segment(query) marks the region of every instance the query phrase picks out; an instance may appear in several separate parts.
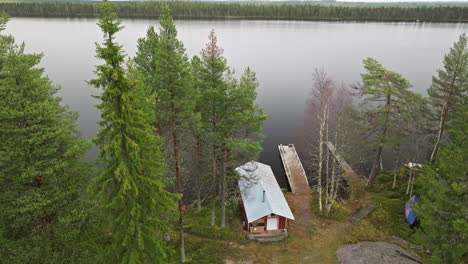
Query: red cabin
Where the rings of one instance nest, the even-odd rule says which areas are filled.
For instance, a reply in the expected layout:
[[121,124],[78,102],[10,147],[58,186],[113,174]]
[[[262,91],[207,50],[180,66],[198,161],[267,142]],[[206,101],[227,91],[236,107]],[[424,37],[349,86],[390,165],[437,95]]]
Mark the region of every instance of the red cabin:
[[294,217],[272,171],[270,166],[255,161],[251,161],[235,169],[240,177],[238,182],[239,190],[241,194],[241,198],[239,202],[243,218],[244,229],[249,232],[249,238],[258,240],[264,242],[278,241],[287,236],[287,219],[294,220]]

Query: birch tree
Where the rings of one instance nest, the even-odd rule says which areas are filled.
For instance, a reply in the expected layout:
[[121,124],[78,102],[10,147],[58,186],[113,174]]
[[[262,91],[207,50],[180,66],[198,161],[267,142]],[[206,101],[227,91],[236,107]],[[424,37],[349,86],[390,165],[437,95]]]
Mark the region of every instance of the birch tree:
[[[316,176],[315,178],[316,182],[316,188],[318,195],[318,202],[319,210],[323,211],[323,188],[322,179],[324,175],[329,173],[323,169],[329,165],[324,164],[326,160],[326,157],[324,151],[326,140],[328,137],[328,118],[330,110],[330,105],[335,88],[335,85],[332,79],[328,77],[324,70],[315,69],[313,76],[313,84],[311,96],[308,102],[309,114],[311,115],[309,122],[316,124],[318,127],[317,131],[318,137],[318,142],[312,140],[311,144],[316,145],[316,154],[311,155],[311,164]],[[326,177],[325,186],[329,183]],[[327,190],[326,195],[329,194]]]

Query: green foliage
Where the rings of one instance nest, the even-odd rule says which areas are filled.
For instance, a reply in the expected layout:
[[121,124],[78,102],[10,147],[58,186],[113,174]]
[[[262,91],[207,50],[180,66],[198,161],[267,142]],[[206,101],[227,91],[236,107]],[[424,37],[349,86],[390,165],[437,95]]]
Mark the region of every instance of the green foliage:
[[404,209],[405,203],[407,199],[404,194],[400,194],[397,199],[393,197],[397,196],[395,192],[389,191],[388,192],[375,195],[372,199],[372,204],[377,207],[369,216],[369,220],[375,227],[383,232],[388,235],[394,235],[400,237],[404,239],[408,239],[412,240],[412,235],[414,234],[414,230],[410,228],[405,220]]
[[451,138],[453,143],[441,147],[439,158],[434,166],[425,166],[423,171],[417,180],[420,186],[418,190],[418,195],[420,199],[415,208],[416,214],[420,220],[421,226],[417,233],[417,238],[424,246],[433,250],[431,255],[428,260],[431,263],[464,263],[467,257],[468,247],[468,209],[467,205],[468,181],[467,173],[468,169],[467,157],[468,141],[467,139],[468,125],[467,115],[468,111],[468,105],[465,97],[463,109],[456,120],[451,127]]
[[[42,58],[41,54],[26,54],[24,44],[18,45],[12,36],[0,35],[0,142],[0,216],[0,257],[3,263],[67,263],[92,259],[95,252],[92,241],[84,244],[84,239],[89,239],[87,231],[93,230],[89,225],[86,209],[91,204],[83,198],[83,187],[92,175],[92,169],[80,159],[86,153],[89,143],[81,139],[76,127],[77,114],[61,104],[61,100],[56,94],[58,90],[44,74],[44,70],[38,66]],[[8,18],[4,15],[0,19],[0,30],[5,29]]]
[[353,200],[357,200],[362,197],[362,196],[365,192],[365,184],[363,180],[356,175],[352,175],[347,177],[346,178],[349,185],[351,196],[350,198]]
[[405,133],[403,125],[407,122],[414,120],[418,117],[419,110],[424,109],[424,101],[421,96],[409,91],[410,83],[398,73],[386,69],[379,62],[372,58],[366,58],[364,62],[365,73],[361,74],[362,81],[361,94],[363,95],[362,112],[363,118],[375,142],[373,144],[377,150],[376,154],[369,177],[368,186],[372,185],[378,169],[377,168],[381,158],[382,151],[386,148],[400,144],[401,140]]
[[[410,107],[417,101],[416,94],[408,90],[411,86],[409,82],[398,73],[385,69],[382,64],[371,58],[364,59],[364,67],[367,73],[361,74],[363,84],[361,92],[364,97],[364,101],[362,105],[364,117],[372,129],[376,130],[374,135],[378,140],[378,146],[383,147],[389,143],[391,136],[397,132],[402,119],[409,119],[411,114]],[[393,129],[393,133],[389,133]]]
[[169,231],[167,223],[174,208],[174,196],[165,190],[165,186],[162,179],[165,172],[165,165],[161,154],[159,150],[160,142],[158,137],[154,135],[150,122],[150,118],[138,104],[144,94],[141,82],[129,79],[127,71],[123,67],[124,57],[121,46],[114,42],[115,34],[122,28],[117,16],[112,10],[112,5],[106,1],[101,6],[102,12],[99,16],[99,25],[104,35],[104,42],[96,45],[97,57],[104,60],[104,64],[97,66],[95,71],[97,78],[90,81],[92,85],[102,89],[102,94],[96,97],[102,102],[97,106],[101,111],[100,129],[94,142],[100,147],[99,157],[105,164],[104,172],[93,180],[89,190],[98,202],[103,213],[104,225],[109,227],[110,231],[107,235],[111,241],[110,246],[106,248],[106,262],[119,263],[169,263],[172,251],[163,240],[163,236]]
[[332,205],[332,206],[329,213],[325,210],[319,213],[321,216],[327,219],[331,219],[335,220],[340,221],[347,219],[350,215],[350,210],[341,204],[336,202]]
[[386,236],[385,233],[379,230],[375,227],[368,221],[367,220],[363,220],[361,221],[356,223],[349,228],[348,234],[346,234],[345,239],[347,243],[356,243],[362,241],[378,241],[385,240]]
[[[242,228],[235,225],[235,221],[239,221],[240,212],[237,203],[232,203],[226,207],[226,218],[227,226],[223,228],[218,226],[210,226],[210,212],[211,208],[207,207],[204,207],[200,210],[190,207],[186,214],[186,221],[185,228],[187,232],[202,236],[208,238],[228,240],[235,240],[239,239],[239,235],[234,232],[237,227]],[[216,210],[216,217],[220,218],[220,210]],[[232,228],[235,226],[236,228]]]
[[431,100],[432,105],[435,111],[435,115],[439,121],[445,104],[448,109],[446,110],[451,113],[453,108],[454,109],[458,108],[462,102],[463,97],[467,96],[468,78],[468,41],[466,34],[462,34],[454,45],[450,50],[448,54],[445,55],[443,63],[444,65],[443,69],[437,70],[437,76],[433,76],[431,86],[428,90],[428,94]]
[[[349,6],[342,3],[338,4],[331,4],[327,2],[321,4],[317,1],[299,2],[257,3],[235,3],[231,2],[221,3],[190,1],[122,1],[117,3],[115,9],[120,17],[137,18],[154,18],[160,15],[162,5],[167,4],[173,12],[174,17],[178,19],[209,18],[264,19],[325,20],[337,21],[346,20],[369,21],[385,21],[464,22],[468,21],[468,6],[445,6],[441,5],[435,6],[382,6],[386,4],[369,6],[365,4],[356,4]],[[97,4],[92,2],[62,2],[50,1],[46,3],[37,0],[28,2],[20,1],[4,2],[0,3],[0,9],[14,16],[71,17],[94,17],[98,12]]]
[[226,256],[229,252],[229,248],[224,242],[213,240],[197,238],[187,234],[186,244],[187,258],[187,263],[200,264],[205,264],[224,263]]
[[444,134],[446,125],[450,123],[453,118],[456,117],[461,108],[463,108],[463,103],[467,103],[465,98],[468,96],[468,40],[465,34],[462,34],[454,44],[449,53],[444,56],[444,68],[437,71],[437,77],[433,75],[432,82],[432,86],[429,88],[428,93],[430,97],[434,113],[432,117],[438,122],[437,138],[430,159],[431,163],[433,163],[437,156],[439,145]]

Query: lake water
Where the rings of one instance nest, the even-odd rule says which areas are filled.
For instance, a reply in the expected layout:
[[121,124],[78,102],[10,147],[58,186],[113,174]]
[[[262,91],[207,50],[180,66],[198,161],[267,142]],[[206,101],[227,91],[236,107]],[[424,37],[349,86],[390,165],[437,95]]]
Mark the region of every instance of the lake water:
[[[363,71],[362,60],[367,57],[374,57],[390,69],[399,72],[411,82],[416,92],[425,93],[431,82],[431,77],[442,64],[443,56],[461,33],[468,31],[468,24],[430,23],[378,23],[330,22],[219,20],[182,20],[176,22],[180,39],[184,42],[188,55],[192,56],[200,53],[206,42],[209,31],[214,28],[229,64],[239,74],[248,66],[256,72],[260,83],[257,100],[268,116],[264,129],[265,138],[260,161],[271,165],[281,185],[285,186],[285,179],[279,159],[277,145],[297,142],[297,130],[303,123],[305,103],[310,91],[313,70],[322,67],[337,81],[352,84],[358,82]],[[99,113],[94,106],[96,102],[90,95],[100,92],[86,84],[86,80],[93,79],[93,66],[99,63],[95,56],[95,42],[101,41],[102,35],[96,24],[96,19],[67,19],[13,18],[8,25],[7,32],[14,35],[18,41],[25,41],[28,52],[44,52],[42,64],[51,79],[62,87],[59,95],[63,97],[63,101],[80,114],[79,127],[84,137],[92,139],[98,128],[96,122],[99,117]],[[144,36],[149,25],[157,25],[157,20],[123,20],[124,29],[119,33],[117,39],[124,47],[128,55],[135,56],[137,39]]]

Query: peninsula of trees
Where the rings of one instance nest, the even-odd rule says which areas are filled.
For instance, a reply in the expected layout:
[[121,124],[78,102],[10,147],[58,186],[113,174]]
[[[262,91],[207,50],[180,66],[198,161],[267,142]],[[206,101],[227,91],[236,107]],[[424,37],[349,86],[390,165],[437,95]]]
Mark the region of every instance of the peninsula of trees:
[[[115,11],[121,18],[155,18],[160,16],[161,5],[167,4],[171,10],[173,17],[179,19],[248,19],[271,20],[309,20],[316,21],[320,20],[337,21],[407,21],[436,22],[468,22],[468,7],[462,6],[396,6],[328,5],[319,5],[299,3],[238,3],[230,2],[226,3],[214,2],[182,1],[135,1],[129,2],[124,1],[115,3]],[[52,1],[48,2],[37,1],[27,2],[20,2],[11,1],[0,3],[0,10],[12,16],[33,17],[94,17],[99,13],[98,2],[56,2]]]

